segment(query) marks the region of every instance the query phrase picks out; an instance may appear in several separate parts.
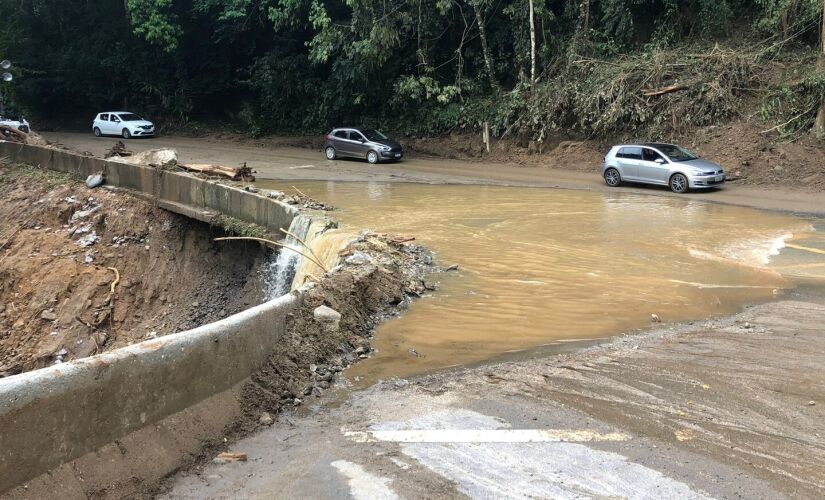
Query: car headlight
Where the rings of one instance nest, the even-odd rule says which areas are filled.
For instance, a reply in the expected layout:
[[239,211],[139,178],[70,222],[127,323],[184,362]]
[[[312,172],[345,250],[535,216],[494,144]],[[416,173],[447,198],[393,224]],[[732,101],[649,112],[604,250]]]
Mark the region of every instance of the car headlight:
[[380,146],[380,150],[383,151],[390,151],[391,149],[391,147],[385,145],[381,145],[383,146]]

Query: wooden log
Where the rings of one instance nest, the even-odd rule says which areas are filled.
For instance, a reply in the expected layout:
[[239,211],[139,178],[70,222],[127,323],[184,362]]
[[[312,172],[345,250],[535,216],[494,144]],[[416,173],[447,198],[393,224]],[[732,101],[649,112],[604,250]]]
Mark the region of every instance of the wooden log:
[[657,96],[688,89],[689,87],[685,85],[680,85],[676,84],[670,86],[658,89],[647,89],[643,90],[643,96],[648,97]]
[[245,166],[240,168],[226,167],[221,165],[209,164],[178,164],[178,166],[188,171],[200,173],[213,176],[224,177],[237,181],[242,180],[251,182],[255,179],[250,169]]

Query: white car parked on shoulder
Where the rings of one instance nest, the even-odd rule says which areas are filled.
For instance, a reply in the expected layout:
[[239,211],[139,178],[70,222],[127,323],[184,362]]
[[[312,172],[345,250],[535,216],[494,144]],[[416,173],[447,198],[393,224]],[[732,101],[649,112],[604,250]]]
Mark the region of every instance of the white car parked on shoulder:
[[0,124],[20,131],[26,133],[30,133],[30,126],[28,122],[25,118],[12,116],[4,116],[0,115]]
[[132,137],[146,137],[155,135],[155,128],[153,123],[133,113],[124,111],[116,111],[99,113],[95,118],[92,124],[93,133],[97,138],[106,135],[116,135],[128,139]]

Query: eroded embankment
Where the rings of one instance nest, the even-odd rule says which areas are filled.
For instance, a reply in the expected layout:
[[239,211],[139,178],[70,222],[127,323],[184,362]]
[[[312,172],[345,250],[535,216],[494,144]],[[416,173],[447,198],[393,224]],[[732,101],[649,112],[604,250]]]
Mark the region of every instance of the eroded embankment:
[[259,303],[263,297],[257,269],[264,263],[265,251],[256,243],[222,247],[210,240],[223,231],[155,207],[150,203],[105,187],[92,190],[68,175],[19,165],[0,164],[0,357],[0,377],[10,375],[106,351],[151,338],[212,322]]
[[294,313],[287,316],[286,333],[265,364],[245,385],[243,391],[244,418],[239,424],[238,430],[247,430],[268,418],[263,414],[277,412],[286,407],[298,406],[308,398],[316,398],[336,381],[339,372],[348,366],[369,356],[375,327],[383,320],[399,314],[415,298],[437,286],[428,280],[429,274],[436,270],[431,253],[422,246],[387,235],[364,232],[347,244],[338,255],[349,256],[334,258],[332,270],[316,281],[305,284],[297,292],[301,297],[301,305]]

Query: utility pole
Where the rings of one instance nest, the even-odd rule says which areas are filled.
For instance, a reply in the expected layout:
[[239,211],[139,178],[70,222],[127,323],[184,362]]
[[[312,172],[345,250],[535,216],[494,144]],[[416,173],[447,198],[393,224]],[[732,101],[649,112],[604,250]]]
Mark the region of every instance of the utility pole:
[[[2,60],[0,63],[0,70],[4,70],[2,74],[0,74],[0,79],[2,79],[2,82],[11,82],[13,79],[13,75],[7,70],[11,69],[12,65],[9,60]],[[3,116],[5,113],[5,98],[2,91],[2,88],[0,88],[0,116]]]

